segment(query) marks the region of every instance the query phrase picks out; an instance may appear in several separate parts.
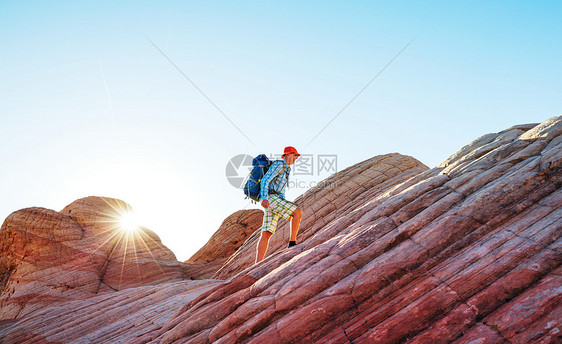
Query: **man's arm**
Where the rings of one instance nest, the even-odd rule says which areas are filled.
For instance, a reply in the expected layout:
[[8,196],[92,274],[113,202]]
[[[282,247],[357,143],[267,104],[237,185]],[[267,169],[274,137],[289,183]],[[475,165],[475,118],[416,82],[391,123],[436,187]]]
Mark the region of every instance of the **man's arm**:
[[275,161],[270,167],[269,169],[262,179],[260,185],[260,198],[263,202],[263,200],[268,200],[269,186],[270,182],[281,173],[283,169],[283,165],[281,161]]

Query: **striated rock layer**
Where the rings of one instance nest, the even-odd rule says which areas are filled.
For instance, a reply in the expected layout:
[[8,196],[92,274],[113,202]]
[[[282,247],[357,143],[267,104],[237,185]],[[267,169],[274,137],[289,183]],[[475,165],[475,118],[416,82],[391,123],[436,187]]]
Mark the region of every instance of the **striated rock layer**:
[[184,275],[181,265],[170,250],[162,244],[159,238],[154,232],[142,227],[133,234],[122,229],[120,223],[121,216],[131,210],[130,206],[121,201],[108,198],[89,197],[75,201],[60,212],[41,208],[29,208],[12,213],[5,221],[0,231],[0,274],[0,319],[22,318],[34,310],[44,306],[93,296],[101,293],[154,283],[182,279]]
[[220,281],[177,281],[125,289],[118,292],[104,293],[88,298],[69,301],[57,306],[45,306],[18,320],[4,320],[4,330],[0,320],[0,343],[32,343],[36,344],[59,343],[121,343],[130,338],[134,338],[149,331],[158,330],[171,319],[184,303],[192,300],[204,292],[218,285]]
[[192,279],[211,278],[223,265],[242,245],[250,235],[254,233],[261,227],[263,219],[263,211],[256,209],[250,210],[241,210],[234,213],[225,219],[219,228],[205,245],[190,258],[185,262],[186,266],[184,270]]
[[250,238],[217,273],[216,277],[230,277],[225,284],[206,293],[183,307],[172,320],[158,331],[133,339],[129,343],[340,343],[464,343],[473,341],[484,343],[560,343],[562,280],[560,263],[562,259],[562,117],[556,117],[537,125],[523,125],[481,137],[462,149],[438,167],[424,171],[409,158],[396,155],[377,157],[334,175],[327,183],[339,181],[335,188],[317,187],[295,201],[304,208],[303,232],[296,247],[287,250],[280,242],[287,240],[287,225],[276,235],[278,242],[272,246],[267,260],[251,267],[247,261],[253,258],[256,236]]
[[[313,236],[334,235],[329,224],[338,218],[350,225],[358,219],[355,208],[370,197],[383,193],[414,176],[429,169],[414,158],[394,153],[375,157],[355,165],[325,180],[319,185],[297,199],[295,203],[304,210],[298,237],[298,242],[306,241]],[[255,260],[257,243],[259,239],[259,230],[243,244],[238,251],[231,255],[228,261],[219,269],[214,278],[223,279],[231,277],[253,264]],[[270,241],[268,254],[280,251],[287,247],[290,225],[288,221],[280,219],[275,234]]]
[[[44,305],[0,324],[0,339],[7,343],[99,342],[158,343],[547,343],[561,343],[562,292],[562,116],[552,118],[540,124],[519,125],[498,133],[485,135],[464,147],[436,168],[428,169],[415,159],[397,154],[378,156],[340,172],[295,200],[305,211],[297,246],[287,249],[288,223],[280,223],[265,260],[252,266],[258,232],[251,234],[214,274],[214,280],[196,281],[169,280],[151,285],[134,287],[135,278],[127,278],[130,288],[116,291],[115,279],[100,284],[114,285],[107,292],[88,297],[86,292],[58,301],[56,307]],[[18,302],[6,303],[10,289],[16,289],[14,276],[23,268],[13,262],[39,253],[19,250],[3,243],[20,234],[9,218],[2,228],[2,284],[2,312]],[[227,255],[218,249],[230,230],[237,230],[241,213],[225,223],[215,237],[192,261],[213,267],[204,272],[210,274]],[[64,217],[37,226],[29,232],[49,232],[50,243],[68,236],[78,237],[78,231]],[[95,275],[86,264],[79,276]],[[89,216],[84,214],[78,222],[81,229]],[[76,317],[69,317],[73,310],[84,308]],[[22,274],[18,281],[28,283],[27,274]],[[46,255],[57,261],[55,250]],[[41,281],[39,289],[51,288]],[[133,310],[131,317],[124,314],[127,309]],[[114,322],[128,330],[118,330]],[[63,279],[73,281],[72,273]]]

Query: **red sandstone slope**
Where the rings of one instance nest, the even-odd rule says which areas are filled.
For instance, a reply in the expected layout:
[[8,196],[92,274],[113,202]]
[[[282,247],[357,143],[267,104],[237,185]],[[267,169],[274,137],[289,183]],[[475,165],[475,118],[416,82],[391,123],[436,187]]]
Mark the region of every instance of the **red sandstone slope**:
[[[171,321],[158,331],[130,341],[130,343],[289,343],[464,343],[472,341],[490,343],[553,343],[560,342],[562,280],[560,264],[562,255],[562,117],[556,117],[537,125],[517,126],[496,134],[486,135],[466,146],[437,168],[420,173],[405,181],[386,186],[371,181],[382,176],[376,174],[353,181],[362,168],[352,168],[337,175],[347,187],[333,193],[320,189],[313,190],[297,200],[308,212],[309,221],[297,247],[285,249],[278,245],[264,262],[240,272],[222,285],[187,304]],[[235,254],[217,275],[235,273],[239,265],[246,266],[254,244],[251,240],[243,245],[244,255]]]
[[[159,277],[164,281],[152,286],[141,286],[89,296],[80,283],[71,285],[82,294],[62,293],[66,298],[51,306],[46,302],[11,321],[0,322],[0,339],[7,343],[36,342],[227,343],[556,343],[561,341],[560,330],[562,315],[562,238],[562,116],[538,124],[517,126],[496,134],[485,135],[463,148],[438,167],[430,170],[414,159],[396,154],[375,157],[332,176],[326,185],[314,188],[295,201],[305,209],[303,224],[296,248],[286,249],[287,224],[281,225],[264,262],[252,267],[257,233],[252,234],[214,275],[227,281],[183,281],[176,275]],[[62,248],[80,241],[78,228],[65,217],[73,212],[48,214],[55,219],[21,229],[16,221],[2,227],[1,309],[5,312],[10,289],[17,290],[16,279],[25,284],[31,280],[25,274],[17,275],[14,266],[25,271],[35,264],[32,276],[41,276],[43,255],[34,251],[29,255],[8,240],[15,239],[33,246],[38,239]],[[92,258],[80,260],[92,264],[68,274],[59,262],[60,281],[103,280]],[[216,269],[216,261],[226,257],[211,250],[197,258],[198,269],[213,265],[206,273]],[[38,286],[24,290],[47,290],[50,298],[56,289],[40,278]],[[87,214],[73,220],[87,234]],[[225,236],[231,226],[223,224],[221,237]],[[57,261],[54,248],[46,255]],[[12,263],[27,260],[24,268]],[[135,285],[135,278],[128,278],[130,287]],[[22,223],[35,222],[23,217]],[[165,266],[175,264],[165,260]]]
[[145,228],[140,228],[135,235],[123,231],[119,223],[120,214],[131,208],[126,203],[115,199],[96,197],[88,197],[75,201],[60,212],[41,208],[29,208],[12,213],[5,221],[0,231],[0,342],[13,343],[119,343],[150,330],[160,329],[183,304],[220,283],[217,281],[187,281],[183,264],[177,261],[173,253],[163,245],[156,234]]
[[114,199],[95,197],[88,197],[76,201],[64,208],[61,212],[40,208],[29,208],[12,213],[5,221],[0,232],[0,240],[2,287],[0,297],[0,319],[22,318],[34,310],[50,304],[89,297],[105,292],[110,292],[132,287],[182,279],[184,275],[181,265],[170,250],[162,244],[158,236],[153,232],[145,228],[140,228],[136,236],[121,230],[119,224],[119,214],[130,208],[126,203]]

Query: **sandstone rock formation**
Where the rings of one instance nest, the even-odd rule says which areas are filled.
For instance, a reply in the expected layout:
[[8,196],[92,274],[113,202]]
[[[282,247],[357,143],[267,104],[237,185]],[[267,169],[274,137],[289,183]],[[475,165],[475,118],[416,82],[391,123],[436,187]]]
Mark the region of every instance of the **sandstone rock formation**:
[[[219,234],[192,260],[203,266],[230,255],[211,280],[191,281],[172,275],[172,280],[134,287],[134,278],[127,278],[129,288],[90,295],[76,287],[82,294],[55,300],[56,306],[43,305],[0,322],[0,339],[7,343],[99,342],[158,343],[553,343],[562,343],[562,187],[562,119],[562,115],[538,124],[516,126],[498,133],[483,136],[464,147],[436,168],[429,169],[412,158],[394,154],[375,157],[338,173],[295,200],[304,210],[302,227],[297,246],[287,249],[288,224],[280,224],[264,261],[252,266],[258,232],[254,232],[234,253],[212,253],[226,234]],[[2,284],[2,312],[17,303],[8,303],[10,290],[16,288],[14,276],[23,268],[12,262],[41,254],[17,249],[4,241],[23,237],[10,217],[2,228]],[[41,240],[48,234],[53,243],[63,237],[79,238],[78,228],[64,217],[74,214],[73,210],[27,230]],[[75,271],[60,280],[78,281],[97,272],[86,264],[81,273]],[[220,230],[225,233],[239,225],[235,215],[230,226],[226,220]],[[90,215],[77,216],[78,227],[84,228]],[[28,283],[27,275],[20,275],[19,282]],[[81,309],[75,317],[67,317],[76,309]],[[45,254],[56,260],[53,249]],[[122,313],[127,309],[134,311],[130,317]]]
[[[304,222],[300,246],[285,250],[284,245],[273,245],[271,255],[262,263],[238,272],[236,266],[248,266],[247,260],[255,246],[255,238],[246,242],[240,250],[246,250],[245,254],[235,254],[216,275],[232,278],[223,285],[189,303],[162,329],[133,340],[129,343],[236,343],[399,343],[407,341],[417,343],[481,342],[554,343],[560,341],[562,282],[560,263],[562,259],[562,117],[556,117],[537,125],[517,126],[496,134],[487,135],[466,146],[437,168],[413,173],[408,177],[394,182],[385,174],[370,172],[362,178],[360,172],[376,168],[367,161],[333,177],[342,181],[331,193],[324,187],[314,188],[297,200],[311,220]],[[373,164],[389,165],[386,171],[398,170],[395,177],[410,170],[389,162],[393,155],[374,158]]]
[[[367,198],[383,193],[412,177],[429,169],[414,158],[397,154],[389,154],[372,158],[346,169],[327,179],[296,200],[297,204],[304,210],[298,237],[299,242],[307,241],[311,236],[333,235],[329,225],[333,221],[339,219],[349,224],[357,219],[357,212],[353,211],[355,207],[364,203]],[[214,278],[223,279],[233,276],[253,264],[255,260],[257,242],[259,238],[259,231],[245,242],[243,246],[231,256],[215,275]],[[280,219],[275,235],[271,238],[269,247],[268,254],[280,251],[287,247],[290,225],[285,219]]]
[[76,201],[64,208],[61,212],[40,208],[29,208],[12,213],[5,221],[0,231],[0,271],[2,275],[0,287],[0,319],[22,318],[34,310],[44,306],[92,296],[105,292],[154,283],[182,279],[184,276],[181,265],[176,259],[174,254],[162,244],[158,236],[150,230],[141,227],[134,235],[121,229],[119,221],[121,214],[130,211],[130,206],[119,200],[95,197],[88,197]]
[[182,306],[202,293],[218,285],[221,281],[198,281],[182,280],[125,289],[120,291],[102,293],[88,298],[69,301],[57,305],[45,306],[28,315],[15,320],[8,320],[0,321],[0,343],[30,343],[37,344],[60,343],[121,343],[130,338],[140,336],[148,331],[157,330],[167,323]]
[[256,232],[261,226],[263,218],[263,211],[256,209],[250,210],[241,210],[236,212],[225,219],[219,228],[205,245],[190,258],[185,262],[186,266],[184,270],[188,276],[194,279],[209,278],[213,276],[235,252],[239,249],[249,236]]

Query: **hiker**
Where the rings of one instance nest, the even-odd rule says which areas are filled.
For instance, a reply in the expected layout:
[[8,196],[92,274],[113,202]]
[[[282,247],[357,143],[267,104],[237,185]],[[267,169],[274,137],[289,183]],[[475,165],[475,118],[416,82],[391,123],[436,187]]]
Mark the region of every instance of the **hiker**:
[[285,189],[288,183],[288,179],[291,167],[300,155],[294,147],[289,146],[284,149],[283,159],[274,161],[261,181],[260,194],[261,205],[265,208],[265,212],[262,226],[260,239],[258,243],[257,250],[256,263],[260,262],[264,258],[271,237],[275,232],[278,220],[282,217],[290,221],[290,230],[289,247],[296,245],[296,239],[299,228],[302,215],[302,210],[297,207],[294,203],[290,202],[285,199]]

